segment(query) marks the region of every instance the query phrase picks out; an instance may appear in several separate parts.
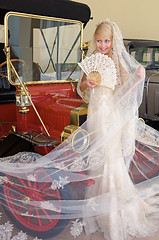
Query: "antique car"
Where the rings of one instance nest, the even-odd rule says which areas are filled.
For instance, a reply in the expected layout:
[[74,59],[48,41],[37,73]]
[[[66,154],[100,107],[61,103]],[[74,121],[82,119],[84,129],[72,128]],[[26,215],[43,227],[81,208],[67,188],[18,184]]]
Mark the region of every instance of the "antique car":
[[[1,128],[0,133],[1,138],[5,147],[1,149],[0,156],[2,157],[18,151],[14,147],[17,143],[12,147],[7,148],[8,142],[11,142],[9,138],[19,141],[21,146],[21,139],[26,139],[31,143],[30,147],[39,148],[40,154],[45,154],[63,139],[86,119],[87,106],[83,102],[76,94],[76,86],[80,73],[80,69],[77,64],[82,58],[82,53],[81,49],[82,45],[83,28],[89,20],[90,16],[90,10],[87,5],[68,1],[61,1],[61,5],[56,1],[52,1],[51,7],[47,8],[47,4],[41,4],[35,0],[30,6],[26,0],[27,8],[20,5],[20,0],[16,7],[9,1],[2,1],[0,4],[1,12],[6,14],[7,10],[16,10],[18,13],[10,12],[5,15],[5,50],[18,75],[14,72],[10,66],[10,78],[7,72],[7,62],[3,53],[4,44],[1,42],[0,77],[0,107],[1,115],[0,124]],[[9,132],[14,133],[14,138],[12,133],[8,138]],[[26,13],[34,13],[30,16]],[[47,13],[47,17],[43,16]],[[35,7],[38,3],[38,8]],[[43,145],[45,147],[38,147]]]
[[159,41],[146,40],[142,40],[124,39],[124,42],[127,49],[130,54],[139,62],[145,67],[146,71],[146,77],[145,81],[144,90],[143,100],[141,106],[139,110],[140,117],[141,117],[149,123],[153,121],[154,122],[156,122],[156,128],[158,124],[159,126],[158,120],[159,122]]

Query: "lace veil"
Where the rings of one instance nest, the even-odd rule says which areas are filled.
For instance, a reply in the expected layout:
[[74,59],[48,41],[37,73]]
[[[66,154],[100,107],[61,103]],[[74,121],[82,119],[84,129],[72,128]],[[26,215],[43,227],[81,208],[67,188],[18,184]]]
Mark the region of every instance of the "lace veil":
[[[119,197],[117,206],[117,210],[125,208],[125,203],[128,199],[124,189],[109,190],[101,193],[99,189],[91,188],[105,177],[103,170],[106,166],[107,156],[111,155],[112,158],[124,158],[125,165],[119,166],[121,170],[126,168],[126,176],[129,175],[139,192],[135,200],[137,202],[159,193],[158,176],[156,176],[159,166],[159,133],[154,129],[146,125],[143,121],[138,118],[138,109],[141,103],[142,99],[144,83],[144,71],[133,57],[128,54],[124,46],[121,32],[116,24],[107,19],[105,22],[110,26],[113,32],[113,58],[117,71],[118,84],[112,94],[106,89],[100,89],[101,92],[105,91],[102,96],[109,95],[108,101],[111,111],[112,120],[109,120],[109,114],[105,117],[104,112],[106,112],[107,104],[100,102],[89,116],[86,122],[67,139],[44,157],[34,153],[19,153],[13,157],[2,158],[0,162],[1,175],[0,182],[2,189],[0,197],[2,203],[7,211],[11,211],[15,218],[20,214],[25,226],[28,219],[32,219],[34,224],[39,221],[57,219],[57,221],[74,220],[72,227],[70,229],[71,234],[76,237],[80,234],[85,223],[83,219],[91,218],[110,213],[115,207],[112,208],[112,201],[110,201],[115,195]],[[79,87],[83,74],[82,72],[77,89],[79,93],[85,102],[90,102],[91,90],[87,89],[83,94]],[[121,149],[122,155],[118,156],[114,150],[114,140],[120,135]],[[96,52],[93,40],[89,47],[87,57]],[[109,169],[115,170],[118,165],[111,163]],[[104,121],[95,122],[98,116],[104,117]],[[108,127],[106,132],[103,127],[107,120]],[[130,195],[134,194],[134,188]],[[34,195],[30,194],[34,191]]]

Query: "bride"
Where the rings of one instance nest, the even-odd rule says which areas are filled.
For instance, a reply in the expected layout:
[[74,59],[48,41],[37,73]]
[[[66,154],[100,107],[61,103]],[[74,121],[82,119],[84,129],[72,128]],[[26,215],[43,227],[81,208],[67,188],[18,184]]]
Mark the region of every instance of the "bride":
[[[128,54],[124,46],[122,36],[120,31],[116,24],[107,19],[98,25],[95,31],[93,40],[88,49],[87,57],[83,62],[79,64],[83,70],[77,87],[77,91],[88,105],[88,117],[86,122],[67,139],[48,154],[44,156],[30,153],[20,153],[15,156],[1,159],[0,164],[1,173],[4,173],[0,179],[2,184],[4,184],[4,197],[1,192],[1,199],[4,199],[9,190],[9,197],[6,202],[2,200],[2,204],[16,215],[17,213],[35,220],[45,218],[62,220],[71,219],[72,225],[69,232],[77,239],[84,229],[87,235],[99,231],[104,232],[104,238],[108,240],[127,240],[137,237],[151,236],[158,230],[159,224],[159,200],[158,196],[159,192],[159,176],[150,176],[149,180],[143,163],[142,166],[140,158],[144,158],[148,167],[152,165],[159,165],[159,133],[155,130],[144,124],[138,117],[138,109],[141,104],[144,84],[145,72],[144,68],[133,58]],[[21,197],[22,194],[18,195],[22,188],[19,184],[24,183],[26,189],[27,182],[31,191],[33,186],[40,184],[40,198]],[[98,64],[98,73],[95,78],[91,73],[90,61],[94,63],[94,69]],[[141,183],[135,184],[134,169],[143,177]],[[43,203],[42,200],[42,195],[47,196]],[[45,186],[46,179],[48,187],[43,189]],[[46,194],[48,190],[54,193]],[[15,180],[18,174],[19,181]],[[58,197],[61,193],[61,199]],[[55,190],[58,194],[54,194]]]

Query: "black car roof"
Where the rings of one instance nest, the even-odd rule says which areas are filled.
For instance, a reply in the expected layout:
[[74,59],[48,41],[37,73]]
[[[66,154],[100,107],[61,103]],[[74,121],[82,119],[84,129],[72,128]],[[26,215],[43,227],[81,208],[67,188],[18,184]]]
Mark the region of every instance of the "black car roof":
[[89,21],[91,12],[89,7],[85,4],[68,0],[13,0],[0,0],[0,24],[4,24],[4,17],[6,13],[10,11],[21,12],[25,13],[34,14],[52,17],[63,18],[67,19],[78,20],[84,23],[85,24]]
[[143,47],[159,47],[159,41],[151,40],[134,39],[124,39],[124,43],[130,48],[128,49],[132,48]]

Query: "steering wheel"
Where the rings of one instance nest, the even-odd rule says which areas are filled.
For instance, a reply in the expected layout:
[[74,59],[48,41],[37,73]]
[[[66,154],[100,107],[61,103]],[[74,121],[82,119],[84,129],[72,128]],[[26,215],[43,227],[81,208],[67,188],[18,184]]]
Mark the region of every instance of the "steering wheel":
[[[22,72],[23,71],[25,66],[25,62],[23,60],[19,59],[13,59],[9,60],[11,61],[14,67],[18,74]],[[0,77],[7,77],[7,61],[6,61],[2,63],[0,65]],[[14,72],[13,75],[15,75]]]

